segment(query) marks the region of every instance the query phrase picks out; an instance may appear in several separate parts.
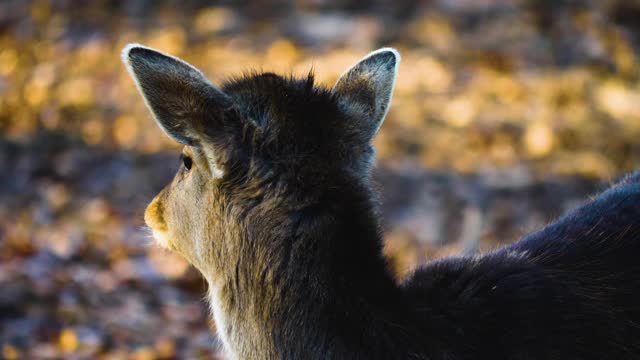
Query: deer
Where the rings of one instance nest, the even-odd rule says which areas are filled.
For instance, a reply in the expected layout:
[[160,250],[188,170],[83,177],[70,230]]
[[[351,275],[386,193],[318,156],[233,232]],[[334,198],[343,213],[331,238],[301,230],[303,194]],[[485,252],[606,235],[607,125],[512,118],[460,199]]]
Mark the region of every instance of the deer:
[[180,168],[171,182],[147,206],[144,218],[158,244],[181,255],[200,272],[208,285],[207,297],[218,338],[230,359],[640,359],[640,172],[632,173],[562,217],[512,243],[482,254],[457,256],[426,262],[401,283],[393,276],[383,253],[383,235],[378,207],[381,201],[370,180],[375,157],[372,143],[389,109],[400,59],[398,51],[386,47],[368,54],[343,73],[331,88],[315,83],[313,74],[297,77],[258,71],[229,79],[218,87],[210,82],[200,70],[180,59],[138,44],[130,44],[122,50],[122,59],[157,124],[168,137],[183,145]]

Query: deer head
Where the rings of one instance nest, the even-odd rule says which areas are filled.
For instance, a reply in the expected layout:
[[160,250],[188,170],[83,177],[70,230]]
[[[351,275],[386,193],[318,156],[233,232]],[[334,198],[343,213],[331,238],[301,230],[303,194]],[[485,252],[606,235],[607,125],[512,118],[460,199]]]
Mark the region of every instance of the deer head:
[[[295,291],[311,297],[340,292],[342,288],[359,289],[355,276],[359,273],[384,274],[384,261],[380,253],[381,241],[369,184],[369,176],[374,153],[370,143],[382,124],[390,104],[399,58],[396,50],[385,48],[371,53],[345,72],[331,90],[314,84],[313,74],[299,80],[268,73],[253,74],[231,80],[217,88],[199,70],[179,59],[137,44],[124,48],[122,57],[156,123],[170,138],[184,145],[181,166],[173,180],[153,200],[146,210],[145,220],[160,245],[179,253],[200,270],[210,285],[211,301],[218,330],[229,351],[251,358],[251,346],[272,349],[279,340],[274,329],[288,321],[279,315],[285,305],[292,311],[299,302]],[[352,257],[364,259],[358,264],[350,264]]]

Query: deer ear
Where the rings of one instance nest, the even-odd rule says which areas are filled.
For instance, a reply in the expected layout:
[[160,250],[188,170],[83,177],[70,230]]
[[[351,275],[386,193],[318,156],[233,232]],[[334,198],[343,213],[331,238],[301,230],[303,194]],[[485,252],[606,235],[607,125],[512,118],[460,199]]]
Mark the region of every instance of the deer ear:
[[393,91],[400,58],[399,53],[393,48],[382,48],[367,55],[343,74],[337,81],[332,91],[337,97],[340,105],[345,111],[354,117],[356,130],[364,136],[366,141],[370,141],[374,137],[381,125],[388,111]]
[[168,136],[176,141],[186,145],[196,146],[201,142],[203,134],[212,132],[210,128],[223,116],[224,111],[233,106],[231,99],[220,90],[210,83],[200,71],[191,65],[177,58],[162,53],[156,50],[137,44],[130,44],[122,50],[122,59],[157,123]]

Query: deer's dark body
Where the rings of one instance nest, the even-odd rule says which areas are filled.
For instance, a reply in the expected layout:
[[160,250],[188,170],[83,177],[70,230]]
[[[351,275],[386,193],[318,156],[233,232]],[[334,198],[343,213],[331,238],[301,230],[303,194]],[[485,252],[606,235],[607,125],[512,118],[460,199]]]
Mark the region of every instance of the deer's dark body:
[[251,75],[228,83],[219,89],[210,84],[199,71],[176,59],[134,44],[122,54],[160,127],[171,137],[185,145],[185,164],[172,183],[155,198],[144,216],[162,244],[182,254],[202,272],[210,286],[210,298],[218,332],[232,358],[249,359],[640,359],[640,190],[640,172],[629,177],[565,217],[511,245],[482,256],[443,259],[419,268],[405,284],[397,284],[385,265],[375,197],[369,181],[373,152],[370,142],[387,112],[399,57],[389,48],[370,54],[341,77],[331,91],[314,85],[312,77],[302,80],[288,79],[272,74]]
[[[561,219],[513,244],[481,257],[442,260],[421,270],[403,287],[414,303],[412,309],[426,304],[423,320],[438,319],[436,327],[428,326],[433,336],[443,339],[457,339],[454,344],[446,344],[454,358],[505,359],[640,359],[640,263],[636,257],[640,247],[640,173],[636,173]],[[432,359],[448,358],[434,353]]]
[[[326,209],[334,214],[338,207],[346,210],[332,226],[338,235],[333,240],[340,251],[311,260],[315,275],[324,274],[326,283],[311,278],[309,273],[294,267],[283,283],[294,299],[281,313],[282,327],[273,335],[279,357],[292,359],[640,359],[640,262],[637,258],[640,244],[640,172],[556,222],[515,243],[483,256],[452,258],[436,261],[420,269],[406,282],[398,287],[385,271],[378,248],[367,247],[364,243],[381,243],[380,238],[367,231],[376,225],[364,216],[351,215],[371,213],[366,205],[346,194],[331,200]],[[306,259],[311,249],[293,247],[290,257]]]

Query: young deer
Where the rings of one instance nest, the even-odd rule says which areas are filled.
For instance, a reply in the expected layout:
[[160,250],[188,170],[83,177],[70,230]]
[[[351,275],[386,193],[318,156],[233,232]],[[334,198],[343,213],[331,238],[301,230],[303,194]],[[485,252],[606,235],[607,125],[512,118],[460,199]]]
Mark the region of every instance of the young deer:
[[371,143],[389,108],[400,55],[392,48],[374,51],[344,73],[331,90],[315,85],[312,74],[301,80],[268,73],[254,74],[227,82],[219,88],[211,84],[201,72],[186,62],[134,43],[124,49],[122,57],[155,120],[169,137],[185,145],[182,155],[183,165],[171,183],[155,197],[146,210],[145,218],[159,244],[181,254],[201,272],[209,284],[209,298],[218,333],[231,358],[248,359],[640,359],[640,173],[632,175],[568,215],[515,243],[482,256],[448,258],[425,265],[403,284],[396,284],[381,253],[382,239],[370,175],[374,154]]

